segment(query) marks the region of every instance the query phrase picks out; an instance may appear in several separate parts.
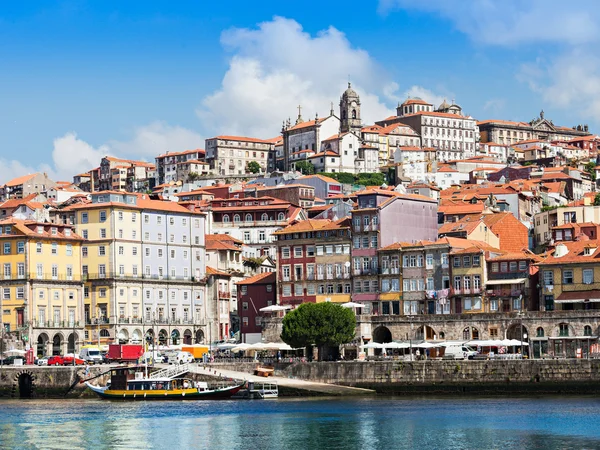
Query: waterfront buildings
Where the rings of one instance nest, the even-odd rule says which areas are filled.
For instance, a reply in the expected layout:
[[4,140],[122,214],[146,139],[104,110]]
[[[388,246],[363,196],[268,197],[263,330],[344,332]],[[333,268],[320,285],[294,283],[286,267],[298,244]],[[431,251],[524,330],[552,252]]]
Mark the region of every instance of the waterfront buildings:
[[81,246],[83,238],[75,232],[74,226],[22,220],[10,218],[0,221],[0,247],[2,251],[0,258],[3,274],[0,284],[2,299],[2,322],[6,331],[16,333],[19,337],[32,345],[37,354],[42,355],[65,354],[79,349],[83,342],[83,285],[81,267]]
[[257,274],[244,280],[237,282],[238,294],[238,301],[237,307],[240,319],[240,342],[245,343],[252,344],[261,342],[262,332],[262,319],[265,314],[260,311],[260,309],[268,306],[275,305],[277,296],[276,287],[276,282],[277,274],[274,272],[266,272]]
[[205,215],[172,202],[152,200],[146,195],[111,191],[91,193],[91,201],[68,206],[60,210],[59,220],[75,224],[77,233],[87,241],[81,248],[81,269],[84,280],[84,313],[86,324],[86,341],[105,343],[112,342],[142,342],[144,338],[162,343],[188,341],[206,324],[206,310],[203,281],[205,276]]

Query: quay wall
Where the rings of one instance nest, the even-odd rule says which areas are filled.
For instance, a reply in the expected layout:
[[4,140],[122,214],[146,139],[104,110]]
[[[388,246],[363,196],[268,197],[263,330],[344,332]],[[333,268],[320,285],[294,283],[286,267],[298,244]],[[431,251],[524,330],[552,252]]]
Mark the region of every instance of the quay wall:
[[[564,360],[451,360],[358,362],[324,362],[275,364],[275,375],[290,378],[373,389],[380,393],[400,393],[404,392],[421,393],[461,393],[465,392],[498,394],[509,393],[566,393],[595,394],[600,393],[600,360],[562,359]],[[220,366],[224,369],[252,372],[256,364],[245,363],[241,364],[213,364],[216,371]]]

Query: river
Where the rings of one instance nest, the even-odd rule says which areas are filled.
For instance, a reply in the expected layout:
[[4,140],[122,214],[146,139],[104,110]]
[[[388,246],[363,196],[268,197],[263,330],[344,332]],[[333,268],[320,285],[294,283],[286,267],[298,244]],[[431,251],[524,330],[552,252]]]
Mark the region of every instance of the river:
[[100,449],[122,448],[129,449],[277,449],[498,449],[505,448],[528,449],[569,449],[600,448],[600,428],[596,425],[600,412],[600,399],[586,397],[548,398],[450,398],[379,397],[375,398],[327,399],[283,399],[268,401],[113,402],[97,400],[25,400],[0,402],[0,448],[25,449],[64,449],[69,448]]

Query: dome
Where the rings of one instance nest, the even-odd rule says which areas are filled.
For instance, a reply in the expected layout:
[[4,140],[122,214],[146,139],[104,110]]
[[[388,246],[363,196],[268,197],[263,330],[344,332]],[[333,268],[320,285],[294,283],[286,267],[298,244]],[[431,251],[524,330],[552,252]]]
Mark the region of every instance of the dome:
[[446,99],[439,105],[438,110],[445,110],[449,109],[451,105],[447,103]]
[[343,94],[343,97],[358,97],[358,94],[351,88],[351,84],[352,83],[348,82],[348,87]]

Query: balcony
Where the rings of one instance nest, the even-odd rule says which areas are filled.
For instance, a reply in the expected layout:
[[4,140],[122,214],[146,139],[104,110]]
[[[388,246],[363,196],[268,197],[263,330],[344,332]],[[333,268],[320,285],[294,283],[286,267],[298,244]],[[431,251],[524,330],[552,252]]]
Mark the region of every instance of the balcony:
[[517,297],[524,294],[524,290],[520,289],[502,288],[495,288],[493,289],[489,289],[486,291],[489,297]]
[[218,298],[221,299],[230,299],[231,297],[230,292],[228,291],[218,291]]
[[99,279],[110,279],[133,280],[140,280],[180,282],[189,282],[196,281],[195,277],[185,276],[173,276],[153,274],[140,274],[136,275],[132,274],[120,274],[113,272],[107,273],[87,273],[82,276],[83,281]]
[[564,284],[559,284],[563,292],[574,292],[583,291],[600,290],[600,283],[578,283]]
[[288,276],[282,276],[282,280],[283,282],[287,282],[291,281],[291,278]]
[[315,277],[314,273],[310,273],[309,275],[308,273],[306,278],[308,281],[312,281],[316,278]]
[[80,327],[80,322],[78,321],[73,322],[68,320],[66,321],[46,321],[32,320],[31,324],[33,328],[71,328],[76,328]]
[[317,274],[317,280],[324,280],[324,274],[320,273],[322,274]]

